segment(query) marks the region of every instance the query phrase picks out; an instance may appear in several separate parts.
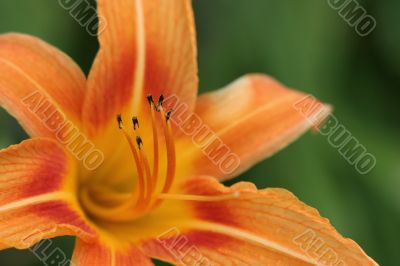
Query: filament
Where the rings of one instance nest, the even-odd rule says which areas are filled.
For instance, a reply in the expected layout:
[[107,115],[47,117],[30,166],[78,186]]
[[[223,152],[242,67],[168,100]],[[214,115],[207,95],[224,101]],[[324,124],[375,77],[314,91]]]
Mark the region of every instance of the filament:
[[135,162],[138,175],[138,186],[137,188],[139,196],[138,195],[137,204],[138,204],[143,201],[144,198],[145,182],[143,169],[141,161],[143,161],[139,157],[138,153],[134,144],[131,138],[128,133],[125,129],[122,122],[122,117],[118,116],[119,127],[122,131],[129,145],[131,151],[133,155]]
[[153,159],[152,180],[152,184],[150,187],[150,193],[148,194],[152,195],[154,191],[158,178],[158,173],[159,157],[158,136],[158,132],[156,120],[156,107],[154,103],[153,99],[148,97],[150,105],[152,122],[153,133],[152,131],[153,139]]
[[[174,180],[176,168],[176,153],[171,123],[170,122],[171,111],[165,112],[162,105],[165,98],[161,95],[156,105],[151,96],[146,97],[150,105],[152,131],[153,149],[153,163],[151,167],[145,151],[144,144],[139,133],[139,120],[136,116],[132,118],[133,130],[133,134],[129,134],[127,130],[125,129],[121,115],[117,116],[118,125],[128,143],[136,165],[137,175],[137,184],[132,192],[126,194],[128,199],[125,203],[121,202],[118,206],[108,205],[109,215],[124,215],[124,212],[129,211],[122,220],[130,218],[143,216],[151,210],[155,208],[165,199],[174,199],[206,201],[212,199],[216,200],[226,198],[221,196],[210,198],[206,196],[172,195],[166,196],[171,189]],[[160,157],[158,120],[161,119],[162,125],[162,133],[165,141],[166,163],[165,178],[161,180],[160,175],[159,163]],[[107,209],[103,206],[94,206],[95,202],[91,201],[88,192],[82,193],[82,198],[94,213],[104,218],[107,213]],[[101,195],[96,199],[111,199],[116,203],[125,196],[116,198],[105,195]],[[116,217],[112,217],[113,221],[121,219]]]
[[229,194],[217,195],[197,195],[177,194],[163,193],[159,195],[158,196],[159,199],[168,200],[175,200],[188,201],[209,202],[225,201],[226,200],[236,199],[240,197],[241,193],[238,191]]
[[162,193],[167,193],[170,189],[172,185],[175,173],[176,165],[176,157],[174,140],[173,138],[171,125],[169,119],[170,112],[168,115],[166,115],[161,105],[160,111],[162,118],[164,129],[164,134],[166,143],[167,159],[167,172],[163,189],[162,188]]

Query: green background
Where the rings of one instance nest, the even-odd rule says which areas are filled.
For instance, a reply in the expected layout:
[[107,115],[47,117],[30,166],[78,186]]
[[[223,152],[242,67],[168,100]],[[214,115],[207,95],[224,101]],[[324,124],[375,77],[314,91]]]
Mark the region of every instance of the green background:
[[[361,37],[323,0],[194,0],[198,34],[200,75],[202,92],[219,88],[247,72],[260,72],[270,74],[289,86],[311,93],[334,106],[336,118],[377,158],[377,166],[369,175],[361,175],[329,144],[325,136],[309,133],[283,151],[256,166],[236,180],[248,180],[256,183],[259,188],[270,187],[282,187],[290,190],[305,202],[317,208],[323,216],[328,217],[339,232],[359,243],[369,255],[382,265],[399,265],[400,239],[400,143],[399,139],[400,39],[400,0],[361,1],[362,6],[377,20],[377,29],[368,37]],[[54,0],[0,0],[0,33],[13,31],[28,33],[42,38],[72,56],[87,73],[97,49],[97,42]],[[27,137],[14,119],[1,109],[0,114],[0,147],[4,148]],[[0,265],[44,265],[28,251],[11,250],[0,252]],[[56,239],[55,245],[70,253],[73,246],[73,238]]]

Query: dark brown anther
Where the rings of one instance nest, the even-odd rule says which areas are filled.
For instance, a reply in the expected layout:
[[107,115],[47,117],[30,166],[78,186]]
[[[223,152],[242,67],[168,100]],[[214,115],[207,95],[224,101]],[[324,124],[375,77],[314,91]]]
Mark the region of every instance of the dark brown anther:
[[132,120],[133,126],[135,131],[138,127],[139,129],[139,121],[137,117],[133,117]]
[[154,101],[152,95],[149,95],[146,97],[150,105],[154,105]]
[[159,111],[161,106],[162,106],[163,103],[165,98],[163,98],[165,97],[161,94],[158,101],[157,105],[157,109],[155,110]]
[[117,116],[117,120],[119,129],[122,129],[123,125],[122,117],[121,114],[118,114]]
[[143,147],[143,142],[140,136],[137,136],[136,139],[137,144],[139,149],[141,149],[142,145]]
[[170,120],[173,110],[171,109],[166,113],[165,117],[166,115],[166,121],[168,122]]

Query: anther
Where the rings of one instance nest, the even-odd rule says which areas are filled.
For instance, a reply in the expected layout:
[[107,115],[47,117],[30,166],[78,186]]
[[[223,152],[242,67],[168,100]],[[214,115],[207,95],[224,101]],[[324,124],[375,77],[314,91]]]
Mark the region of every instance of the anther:
[[163,98],[165,97],[161,94],[158,101],[157,106],[157,111],[159,111],[161,106],[162,106],[163,103],[165,98]]
[[139,129],[139,121],[137,117],[133,117],[132,120],[133,126],[135,131],[138,127]]
[[170,119],[173,111],[172,109],[168,111],[165,116],[166,118],[167,123]]
[[137,136],[136,139],[137,144],[139,149],[141,149],[142,145],[143,147],[143,142],[140,136]]
[[122,117],[121,114],[118,114],[117,116],[117,120],[119,129],[122,129],[123,125]]
[[152,95],[149,95],[146,97],[150,105],[153,105],[154,103],[154,101]]

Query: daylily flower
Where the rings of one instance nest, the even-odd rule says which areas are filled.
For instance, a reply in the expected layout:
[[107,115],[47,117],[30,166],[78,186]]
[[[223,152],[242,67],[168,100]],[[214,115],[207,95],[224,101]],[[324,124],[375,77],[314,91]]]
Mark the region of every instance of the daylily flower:
[[[285,146],[311,127],[312,123],[292,106],[306,95],[287,88],[271,78],[261,75],[248,75],[218,91],[196,97],[198,85],[194,20],[190,0],[98,0],[98,13],[108,25],[99,37],[100,49],[87,80],[79,68],[68,56],[37,38],[19,34],[0,35],[0,104],[17,119],[32,138],[0,151],[0,248],[26,249],[43,239],[67,235],[76,236],[76,245],[72,260],[72,265],[152,265],[151,257],[175,264],[192,265],[376,265],[354,241],[344,238],[314,209],[306,205],[284,189],[257,190],[251,183],[241,182],[229,188],[218,182],[234,177]],[[321,121],[329,112],[329,106],[319,103],[311,115]]]

